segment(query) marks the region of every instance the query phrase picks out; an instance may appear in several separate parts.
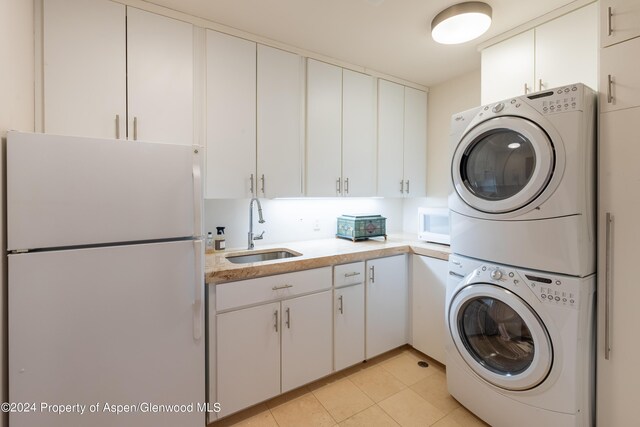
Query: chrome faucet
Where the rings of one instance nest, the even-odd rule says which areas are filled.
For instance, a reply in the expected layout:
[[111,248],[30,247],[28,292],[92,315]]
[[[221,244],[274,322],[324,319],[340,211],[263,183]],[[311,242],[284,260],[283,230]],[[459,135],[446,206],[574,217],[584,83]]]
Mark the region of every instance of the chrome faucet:
[[261,204],[257,197],[253,197],[250,202],[249,209],[249,221],[248,244],[248,249],[250,250],[254,248],[254,240],[263,240],[264,231],[259,235],[254,237],[253,228],[253,207],[254,201],[256,202],[258,207],[259,223],[265,223],[265,220],[263,218]]

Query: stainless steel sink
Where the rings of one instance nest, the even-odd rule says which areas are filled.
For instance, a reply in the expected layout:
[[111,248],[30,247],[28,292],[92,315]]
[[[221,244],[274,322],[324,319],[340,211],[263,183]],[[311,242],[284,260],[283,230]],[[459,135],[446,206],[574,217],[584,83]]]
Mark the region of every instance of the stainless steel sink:
[[271,251],[238,255],[231,255],[226,257],[226,259],[233,263],[239,264],[261,262],[295,257],[303,255],[298,253],[286,250],[279,249]]

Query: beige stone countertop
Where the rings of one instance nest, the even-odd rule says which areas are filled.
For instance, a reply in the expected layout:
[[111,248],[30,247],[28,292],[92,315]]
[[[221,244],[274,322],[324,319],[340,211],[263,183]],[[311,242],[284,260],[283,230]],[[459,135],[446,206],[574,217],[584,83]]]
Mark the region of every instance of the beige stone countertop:
[[[450,252],[449,246],[419,241],[415,235],[405,234],[388,235],[388,240],[378,238],[355,242],[344,239],[336,238],[280,243],[272,245],[258,246],[253,250],[231,249],[221,252],[207,253],[205,257],[205,283],[210,284],[216,284],[271,275],[341,264],[406,253],[413,253],[440,259],[448,260]],[[284,249],[302,254],[296,257],[242,264],[235,264],[226,259],[226,256],[252,254],[271,251]]]

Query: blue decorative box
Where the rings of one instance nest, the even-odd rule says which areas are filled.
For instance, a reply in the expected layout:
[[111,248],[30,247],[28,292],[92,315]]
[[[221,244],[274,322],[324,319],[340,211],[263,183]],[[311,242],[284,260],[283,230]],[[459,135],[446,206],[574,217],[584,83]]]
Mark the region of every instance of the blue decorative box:
[[352,241],[363,240],[373,237],[382,237],[387,238],[386,233],[386,219],[380,215],[343,215],[337,218],[337,230],[336,237],[344,238],[352,240]]

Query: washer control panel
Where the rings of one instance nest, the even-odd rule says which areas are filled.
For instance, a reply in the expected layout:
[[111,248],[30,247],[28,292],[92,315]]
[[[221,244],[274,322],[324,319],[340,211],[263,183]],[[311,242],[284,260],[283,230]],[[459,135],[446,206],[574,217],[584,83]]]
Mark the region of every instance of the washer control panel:
[[570,308],[578,309],[579,305],[579,290],[575,281],[561,276],[556,276],[544,273],[526,271],[520,271],[512,268],[485,264],[478,268],[475,272],[476,278],[487,279],[508,289],[517,289],[524,285],[528,287],[541,302],[548,304]]

